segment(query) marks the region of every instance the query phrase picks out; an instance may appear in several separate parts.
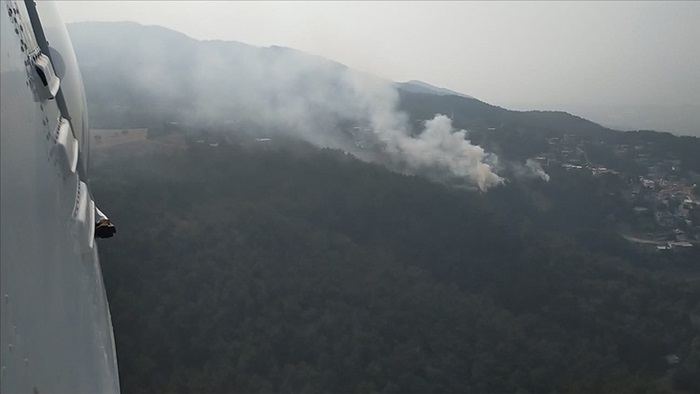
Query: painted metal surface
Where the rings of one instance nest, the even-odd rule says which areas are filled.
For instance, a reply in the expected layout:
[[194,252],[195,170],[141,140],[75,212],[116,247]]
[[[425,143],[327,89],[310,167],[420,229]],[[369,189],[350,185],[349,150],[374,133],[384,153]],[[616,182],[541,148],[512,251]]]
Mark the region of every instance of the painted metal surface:
[[[70,42],[54,9],[42,3],[37,8],[42,25],[46,23],[46,38],[53,56],[42,51],[33,30],[27,3],[19,1],[2,1],[0,8],[0,91],[0,378],[0,391],[4,393],[25,392],[101,393],[120,392],[112,325],[94,237],[94,207],[86,177],[87,161],[87,119],[82,85]],[[51,83],[58,83],[59,91],[55,98],[48,94],[56,91]],[[61,93],[65,97],[62,109],[57,99]],[[46,77],[52,72],[57,76],[53,82]]]

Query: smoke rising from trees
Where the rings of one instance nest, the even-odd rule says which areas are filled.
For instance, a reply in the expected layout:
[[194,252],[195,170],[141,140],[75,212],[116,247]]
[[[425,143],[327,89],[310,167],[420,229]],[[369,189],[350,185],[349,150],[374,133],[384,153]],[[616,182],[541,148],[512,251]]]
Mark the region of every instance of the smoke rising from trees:
[[[318,146],[343,149],[365,160],[376,160],[378,156],[366,150],[382,149],[383,163],[398,165],[395,169],[424,175],[441,180],[450,179],[475,186],[484,191],[503,182],[490,163],[498,162],[496,155],[468,142],[465,130],[454,130],[448,117],[436,113],[434,119],[424,122],[425,129],[416,134],[408,125],[407,116],[399,110],[399,95],[393,82],[350,69],[338,63],[290,49],[277,47],[261,48],[234,42],[198,41],[166,29],[127,23],[101,24],[98,30],[85,23],[72,26],[73,34],[82,68],[96,67],[101,70],[117,70],[110,74],[121,86],[101,89],[112,92],[127,90],[125,105],[137,106],[134,97],[144,105],[171,106],[179,121],[226,124],[235,129],[258,133],[296,136]],[[362,137],[374,140],[371,147],[358,147],[358,141],[349,138],[347,130],[359,127],[368,133]],[[83,29],[92,30],[87,35]]]

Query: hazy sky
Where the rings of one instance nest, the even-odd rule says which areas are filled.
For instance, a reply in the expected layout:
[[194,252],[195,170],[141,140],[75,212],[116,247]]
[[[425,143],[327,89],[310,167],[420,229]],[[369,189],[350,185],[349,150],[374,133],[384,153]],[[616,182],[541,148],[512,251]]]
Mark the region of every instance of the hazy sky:
[[562,109],[567,105],[592,104],[650,104],[697,105],[700,101],[700,1],[553,2],[436,2],[399,1],[379,2],[231,2],[141,1],[127,2],[94,0],[88,2],[58,1],[58,6],[66,22],[127,20],[170,27],[197,39],[233,40],[260,46],[278,45],[290,47],[335,60],[354,68],[396,81],[416,79],[469,94],[487,102],[512,108]]

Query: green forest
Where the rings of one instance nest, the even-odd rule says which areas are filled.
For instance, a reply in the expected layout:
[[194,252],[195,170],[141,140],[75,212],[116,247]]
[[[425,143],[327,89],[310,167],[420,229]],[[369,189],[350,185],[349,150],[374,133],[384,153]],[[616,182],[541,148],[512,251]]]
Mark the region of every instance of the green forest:
[[[553,174],[553,182],[513,182],[484,193],[453,188],[413,176],[399,174],[336,150],[315,148],[300,142],[285,142],[265,147],[233,143],[217,146],[191,144],[186,151],[140,155],[114,153],[92,163],[91,185],[95,199],[119,229],[114,238],[99,241],[100,257],[113,320],[122,392],[699,392],[700,384],[700,290],[697,272],[698,251],[663,256],[634,250],[603,229],[615,206],[615,196],[597,198],[605,180]],[[536,208],[542,194],[556,202],[546,215]],[[681,362],[672,366],[664,357],[676,354]]]

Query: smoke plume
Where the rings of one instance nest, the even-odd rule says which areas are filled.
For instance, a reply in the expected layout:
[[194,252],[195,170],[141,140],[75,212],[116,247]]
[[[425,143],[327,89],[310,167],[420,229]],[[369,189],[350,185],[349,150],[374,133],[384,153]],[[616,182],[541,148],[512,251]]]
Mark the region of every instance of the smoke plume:
[[489,187],[503,183],[503,179],[493,171],[491,166],[486,162],[491,154],[486,153],[481,147],[471,144],[466,138],[466,130],[453,130],[451,118],[438,113],[433,119],[424,121],[424,129],[417,137],[406,136],[405,132],[397,130],[379,131],[380,135],[387,135],[388,151],[394,154],[410,168],[419,172],[423,170],[441,170],[453,177],[468,179],[481,190],[485,192]]
[[[393,82],[352,70],[340,64],[290,49],[276,47],[260,48],[234,42],[198,41],[166,29],[129,24],[85,24],[71,25],[71,34],[93,105],[109,91],[106,107],[130,107],[128,119],[150,119],[154,113],[168,113],[166,121],[195,125],[210,124],[230,125],[231,130],[255,132],[259,138],[280,134],[296,136],[321,147],[343,149],[364,160],[379,160],[397,170],[424,175],[432,178],[470,184],[483,191],[504,181],[489,163],[496,162],[498,157],[467,141],[465,130],[454,130],[450,118],[439,114],[424,123],[424,130],[414,136],[410,133],[406,114],[399,111],[399,95]],[[89,92],[98,82],[99,90]]]
[[538,162],[532,159],[527,159],[524,166],[519,170],[519,175],[526,177],[539,178],[547,182],[550,180],[550,176],[546,173]]
[[395,87],[385,81],[355,72],[344,68],[342,80],[347,83],[342,85],[351,92],[353,105],[345,105],[344,108],[358,108],[360,112],[353,115],[360,121],[367,119],[375,136],[381,143],[386,153],[408,170],[442,180],[455,178],[472,183],[482,191],[503,182],[503,178],[496,174],[487,161],[497,161],[497,157],[484,151],[481,147],[471,144],[466,138],[466,130],[453,130],[451,118],[441,114],[436,114],[433,119],[423,122],[424,129],[415,137],[409,134],[406,115],[398,110],[398,94]]

